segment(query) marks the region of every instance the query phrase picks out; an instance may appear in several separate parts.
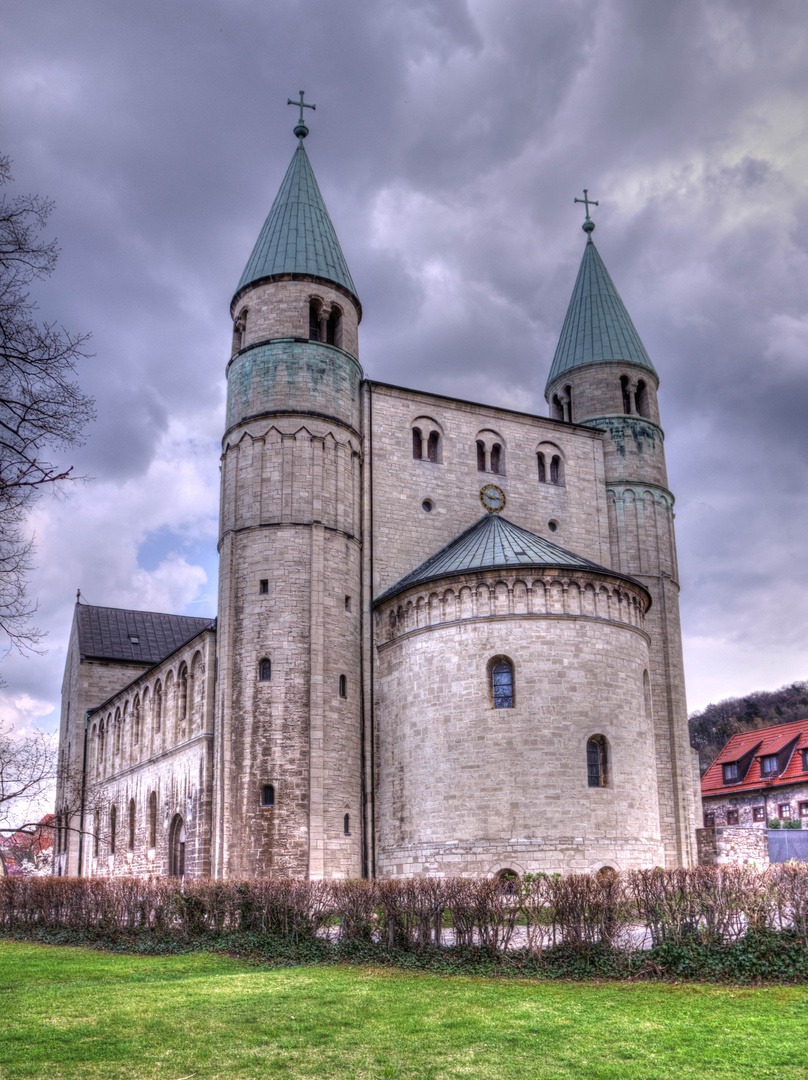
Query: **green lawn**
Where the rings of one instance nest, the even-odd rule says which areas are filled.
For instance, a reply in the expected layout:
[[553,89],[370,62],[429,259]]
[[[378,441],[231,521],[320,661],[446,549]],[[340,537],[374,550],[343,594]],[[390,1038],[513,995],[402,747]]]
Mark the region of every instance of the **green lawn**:
[[162,1080],[269,1077],[402,1078],[560,1078],[626,1080],[645,1078],[808,1078],[808,988],[751,989],[699,986],[554,983],[405,974],[386,969],[346,967],[267,970],[210,954],[154,958],[0,941],[0,1078],[158,1078]]

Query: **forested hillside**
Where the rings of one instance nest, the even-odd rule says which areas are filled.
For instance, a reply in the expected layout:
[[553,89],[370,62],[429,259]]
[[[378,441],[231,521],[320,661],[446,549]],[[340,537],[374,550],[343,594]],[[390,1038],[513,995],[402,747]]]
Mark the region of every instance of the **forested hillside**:
[[741,698],[729,698],[714,704],[709,704],[704,710],[692,713],[689,718],[691,743],[699,752],[701,775],[705,772],[728,739],[735,733],[757,729],[797,720],[808,719],[808,682],[800,681],[773,691],[756,692]]

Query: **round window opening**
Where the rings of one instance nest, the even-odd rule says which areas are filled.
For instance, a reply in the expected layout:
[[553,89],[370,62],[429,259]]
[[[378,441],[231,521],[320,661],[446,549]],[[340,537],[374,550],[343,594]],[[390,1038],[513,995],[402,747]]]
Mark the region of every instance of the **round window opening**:
[[433,504],[429,499],[422,501],[422,508],[424,512],[429,513],[433,510]]
[[556,520],[552,520],[548,522],[548,527],[549,531],[554,532],[558,529],[558,524]]

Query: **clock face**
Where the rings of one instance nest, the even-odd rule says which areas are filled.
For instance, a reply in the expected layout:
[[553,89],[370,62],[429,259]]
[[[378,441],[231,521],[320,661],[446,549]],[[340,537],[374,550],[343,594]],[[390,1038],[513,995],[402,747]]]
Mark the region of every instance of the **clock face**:
[[502,511],[506,504],[506,497],[501,488],[494,484],[487,484],[480,490],[480,499],[482,504],[489,513],[498,513]]

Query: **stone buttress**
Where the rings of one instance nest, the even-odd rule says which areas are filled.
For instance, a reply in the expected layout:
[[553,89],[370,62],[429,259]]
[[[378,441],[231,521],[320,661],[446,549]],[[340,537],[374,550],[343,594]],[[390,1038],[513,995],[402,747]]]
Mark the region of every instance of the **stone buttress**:
[[301,123],[299,144],[233,299],[234,343],[228,368],[227,417],[221,471],[220,562],[213,874],[217,877],[295,876],[311,879],[356,876],[362,874],[360,604],[361,568],[361,370],[357,357],[357,330],[362,308],[302,143]]
[[592,240],[594,224],[588,216],[583,228],[589,235],[545,391],[551,415],[557,419],[592,426],[606,433],[603,445],[612,569],[642,582],[654,601],[644,623],[651,637],[651,687],[655,733],[661,826],[667,865],[695,865],[693,752],[689,741],[679,611],[679,587],[674,529],[673,496],[667,486],[664,444],[657,399],[659,378]]

